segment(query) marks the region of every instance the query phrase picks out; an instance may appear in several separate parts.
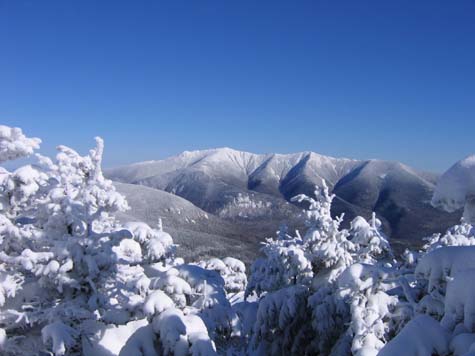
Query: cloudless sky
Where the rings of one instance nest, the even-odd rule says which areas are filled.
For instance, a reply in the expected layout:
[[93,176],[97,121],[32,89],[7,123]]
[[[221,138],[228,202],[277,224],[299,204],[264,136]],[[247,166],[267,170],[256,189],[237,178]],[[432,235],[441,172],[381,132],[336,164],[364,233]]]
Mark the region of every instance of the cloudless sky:
[[227,146],[259,153],[277,152],[284,153],[309,150],[333,156],[398,160],[420,169],[442,171],[458,160],[475,151],[475,0],[307,0],[264,1],[256,0],[141,0],[137,1],[101,0],[0,0],[0,123],[22,127],[26,133],[43,139],[43,153],[53,154],[55,145],[65,144],[84,152],[94,144],[93,137],[100,134],[106,141],[105,166],[113,166],[143,160],[158,159],[187,150]]

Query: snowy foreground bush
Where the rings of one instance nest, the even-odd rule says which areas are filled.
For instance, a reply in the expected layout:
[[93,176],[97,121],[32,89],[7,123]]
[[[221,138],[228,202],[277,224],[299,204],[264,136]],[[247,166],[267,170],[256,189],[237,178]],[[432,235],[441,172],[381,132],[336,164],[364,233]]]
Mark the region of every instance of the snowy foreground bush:
[[376,216],[355,218],[348,229],[340,227],[344,216],[333,218],[330,213],[333,196],[324,182],[316,190],[314,198],[299,194],[294,200],[309,206],[304,212],[307,231],[290,233],[284,224],[274,238],[266,240],[247,277],[244,263],[231,257],[186,262],[175,256],[176,246],[158,218],[156,228],[141,222],[119,223],[114,214],[129,209],[126,200],[101,173],[103,142],[97,137],[96,146],[84,157],[66,146],[60,146],[55,160],[34,153],[42,141],[26,137],[20,129],[0,126],[0,162],[34,155],[37,163],[20,167],[12,172],[0,167],[0,355],[122,355],[344,355],[475,355],[475,230],[473,226],[475,158],[470,157],[451,168],[442,178],[434,195],[433,204],[448,210],[465,208],[462,222],[445,233],[431,236],[421,251],[406,251],[400,259],[396,258]]

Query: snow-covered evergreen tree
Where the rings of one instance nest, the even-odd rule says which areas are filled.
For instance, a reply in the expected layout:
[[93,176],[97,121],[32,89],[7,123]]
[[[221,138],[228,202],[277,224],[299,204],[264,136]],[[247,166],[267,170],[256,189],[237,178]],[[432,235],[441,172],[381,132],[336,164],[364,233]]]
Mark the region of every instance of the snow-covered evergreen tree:
[[343,215],[334,219],[331,215],[331,205],[335,196],[329,193],[329,189],[323,179],[321,187],[316,186],[315,199],[302,194],[292,198],[292,201],[301,203],[306,201],[310,207],[305,211],[307,230],[302,239],[304,244],[304,248],[312,265],[312,271],[323,281],[333,282],[344,269],[353,263],[353,254],[356,250],[356,246],[349,238],[349,232],[345,229],[340,229],[340,225],[343,219]]
[[[227,298],[226,290],[242,290],[246,282],[244,265],[238,260],[230,258],[224,260],[226,282],[218,272],[187,264],[182,259],[174,257],[175,246],[170,235],[163,231],[160,220],[156,229],[140,222],[121,224],[113,215],[128,208],[125,198],[116,191],[112,182],[103,177],[101,169],[103,141],[97,137],[96,146],[84,157],[66,146],[59,146],[55,161],[37,154],[38,164],[21,167],[12,172],[2,168],[0,179],[0,344],[2,355],[33,354],[46,349],[57,355],[100,354],[100,350],[105,348],[113,354],[136,354],[211,355],[217,353],[212,337],[221,340],[239,329],[239,321]],[[40,140],[25,137],[20,129],[0,126],[0,161],[31,155],[38,148]],[[129,336],[111,343],[108,337],[117,333]]]
[[[42,338],[45,343],[51,343],[52,350],[58,355],[77,350],[82,320],[102,318],[121,322],[127,320],[141,294],[138,282],[143,276],[143,269],[135,265],[139,256],[131,256],[131,234],[118,225],[111,214],[128,208],[125,199],[116,192],[113,184],[102,176],[101,165],[103,142],[98,138],[96,148],[83,157],[73,150],[64,146],[57,147],[59,152],[54,163],[50,159],[40,156],[38,165],[21,167],[10,173],[5,171],[2,181],[2,219],[4,223],[0,261],[8,276],[22,282],[22,288],[17,294],[10,290],[1,317],[8,334],[39,337],[38,330],[42,330]],[[15,353],[27,346],[28,338],[13,337],[9,340],[7,350]],[[38,141],[25,139],[17,129],[10,129],[23,144],[12,145],[14,149],[20,148],[30,154],[23,143]],[[18,157],[19,153],[9,153],[4,149],[4,157]]]
[[357,216],[351,223],[351,227],[349,231],[351,241],[356,245],[355,249],[356,249],[355,259],[360,262],[369,264],[373,264],[380,260],[394,259],[388,239],[381,230],[381,221],[376,218],[376,214],[374,212],[370,222],[366,221],[363,217]]
[[426,239],[427,243],[423,246],[423,250],[429,252],[438,248],[446,246],[468,246],[475,245],[475,226],[463,221],[461,223],[450,228],[443,234],[439,233],[434,234]]
[[270,292],[275,291],[290,285],[304,284],[309,284],[313,275],[311,263],[305,254],[303,241],[301,237],[292,237],[286,233],[286,226],[281,226],[276,239],[267,239],[261,251],[264,257],[256,260],[253,265],[251,271],[251,276],[246,291],[246,296],[255,292],[258,296],[265,292]]
[[315,199],[301,194],[292,200],[299,202],[308,202],[308,208],[304,213],[307,230],[302,238],[298,233],[292,238],[285,227],[281,228],[276,239],[268,239],[262,249],[263,257],[257,260],[253,265],[246,295],[250,296],[254,293],[262,298],[258,300],[257,316],[250,334],[249,353],[266,354],[264,350],[273,350],[282,354],[321,354],[348,355],[352,353],[362,355],[374,355],[383,347],[389,333],[397,326],[392,322],[393,312],[399,304],[399,298],[385,293],[395,286],[394,280],[397,271],[391,264],[394,258],[387,239],[379,228],[381,224],[374,215],[369,223],[361,217],[354,219],[349,230],[340,228],[343,217],[333,218],[330,210],[333,197],[324,181],[321,188],[317,187]]
[[244,263],[236,258],[230,257],[225,257],[224,259],[214,258],[208,260],[200,261],[198,264],[199,266],[209,270],[213,270],[219,273],[223,279],[225,283],[225,288],[228,293],[237,293],[242,292],[245,290],[247,283],[246,269]]

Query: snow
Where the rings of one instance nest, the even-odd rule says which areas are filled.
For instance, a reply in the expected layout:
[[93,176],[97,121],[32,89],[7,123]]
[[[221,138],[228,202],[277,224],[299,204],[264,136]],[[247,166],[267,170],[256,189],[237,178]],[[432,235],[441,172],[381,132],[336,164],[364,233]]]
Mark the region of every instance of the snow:
[[168,275],[161,278],[156,279],[152,279],[152,288],[163,288],[167,292],[171,294],[191,294],[191,288],[187,281],[177,276],[172,275]]
[[365,356],[376,355],[384,345],[385,337],[391,318],[393,310],[398,304],[398,297],[389,295],[386,291],[389,287],[385,285],[384,281],[388,278],[388,272],[379,266],[367,264],[355,263],[344,271],[339,277],[337,281],[339,290],[338,294],[346,299],[350,305],[351,321],[349,331],[353,336],[352,348],[352,353],[355,355]]
[[247,219],[253,219],[265,216],[271,215],[272,207],[272,203],[259,200],[255,199],[253,194],[248,194],[238,193],[237,197],[234,198],[228,203],[222,207],[218,213],[219,216],[225,218],[232,218],[237,217]]
[[297,202],[308,202],[310,206],[304,213],[306,216],[305,224],[309,227],[303,238],[303,241],[311,252],[311,258],[307,259],[319,269],[326,269],[328,272],[327,280],[331,282],[335,280],[339,273],[340,273],[353,262],[353,257],[351,253],[358,248],[349,238],[349,232],[340,228],[343,216],[337,217],[335,220],[331,215],[331,206],[335,195],[330,193],[325,180],[322,180],[321,187],[316,186],[315,195],[315,199],[302,194],[298,195],[290,200]]
[[193,356],[207,356],[216,355],[216,349],[214,343],[209,339],[206,327],[202,320],[198,317],[194,315],[185,315],[178,309],[171,308],[161,314],[153,320],[153,330],[160,335],[160,341],[163,345],[165,354],[172,354],[176,356],[186,356],[190,354]]
[[461,208],[465,207],[464,216],[467,222],[475,223],[475,155],[472,155],[456,163],[439,178],[432,200],[432,204],[437,207],[440,207],[450,212],[457,210]]
[[450,246],[448,247],[440,248],[433,251],[422,257],[417,266],[415,272],[416,276],[423,278],[428,280],[428,288],[429,292],[433,290],[443,288],[447,277],[455,276],[457,273],[466,269],[475,268],[475,246]]
[[402,355],[409,356],[426,356],[436,354],[443,355],[448,353],[449,345],[448,336],[446,332],[436,320],[426,315],[420,315],[411,320],[405,328],[379,352],[378,356],[398,356]]
[[124,325],[108,325],[98,322],[89,322],[86,326],[87,334],[83,337],[82,344],[84,355],[93,356],[118,356],[127,341],[136,331],[148,325],[147,320],[143,319],[141,320],[132,321]]
[[[147,257],[149,261],[154,262],[160,261],[161,259],[166,258],[169,254],[173,252],[174,246],[172,237],[167,233],[162,230],[162,224],[160,219],[158,229],[154,229],[145,223],[141,222],[128,222],[123,225],[132,234],[133,238],[139,242],[142,250],[141,253]],[[138,249],[136,248],[138,254]]]
[[31,155],[35,149],[39,149],[39,146],[42,141],[38,138],[29,138],[25,136],[20,128],[14,128],[2,125],[0,125],[0,163],[9,160],[11,160]]
[[0,351],[3,350],[7,340],[7,338],[5,330],[2,328],[0,328]]
[[13,172],[12,178],[16,184],[19,188],[20,198],[28,197],[34,194],[38,191],[40,187],[37,182],[41,179],[46,180],[46,175],[42,174],[37,170],[32,167],[31,165],[27,165],[19,168]]
[[447,284],[445,299],[444,317],[442,318],[441,323],[447,329],[453,330],[458,322],[462,321],[466,331],[475,332],[475,269],[467,269],[463,271],[456,273],[454,277],[449,280]]
[[137,263],[141,262],[142,258],[142,254],[141,247],[139,243],[131,239],[123,239],[118,246],[112,247],[112,250],[116,256],[116,257],[119,262],[132,263]]
[[225,257],[223,260],[223,261],[226,266],[234,271],[239,272],[245,273],[246,269],[244,263],[241,261],[235,258],[231,257]]
[[155,290],[150,294],[147,297],[143,306],[144,313],[148,316],[153,316],[161,313],[167,309],[174,307],[174,303],[171,298],[166,295],[163,291],[159,290]]
[[148,326],[143,326],[135,331],[127,340],[127,341],[120,351],[119,356],[139,355],[144,356],[157,356],[158,354],[154,343],[156,338],[153,329],[151,325],[146,325]]
[[437,233],[425,239],[429,242],[422,248],[429,252],[441,247],[448,246],[470,246],[475,245],[475,227],[463,221],[462,223],[454,226],[448,229],[444,234]]
[[4,305],[8,297],[9,298],[14,298],[18,290],[20,290],[24,282],[24,278],[17,276],[8,274],[4,271],[0,271],[0,307]]
[[210,270],[213,270],[219,273],[223,279],[225,284],[224,288],[225,288],[227,292],[236,293],[240,292],[244,290],[247,284],[246,270],[245,266],[243,262],[237,259],[231,257],[227,257],[222,260],[217,258],[212,258],[208,260],[201,261],[198,265],[203,268]]
[[469,350],[472,344],[475,344],[475,334],[467,333],[463,333],[454,337],[451,341],[449,347],[450,352],[452,352],[454,356],[462,356],[466,354],[467,350]]
[[42,328],[41,332],[43,341],[46,345],[50,340],[52,343],[52,349],[55,356],[61,356],[66,354],[67,348],[72,347],[76,343],[75,338],[78,334],[77,331],[61,322],[55,322]]
[[144,243],[150,239],[154,236],[154,232],[152,228],[150,226],[143,222],[128,222],[124,224],[124,228],[131,232],[133,236],[134,239],[141,243]]
[[382,224],[380,220],[377,218],[374,212],[370,223],[362,217],[356,217],[350,224],[350,229],[349,231],[352,243],[356,245],[356,247],[359,251],[358,254],[358,258],[361,262],[368,263],[375,263],[376,258],[387,257],[392,257],[390,252],[391,248],[387,238],[382,232],[381,229]]

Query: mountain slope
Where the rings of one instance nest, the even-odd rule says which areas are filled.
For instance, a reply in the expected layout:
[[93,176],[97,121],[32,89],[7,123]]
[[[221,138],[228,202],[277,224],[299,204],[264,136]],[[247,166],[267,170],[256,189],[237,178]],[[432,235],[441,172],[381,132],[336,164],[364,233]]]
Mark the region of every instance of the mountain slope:
[[166,231],[172,234],[174,241],[181,246],[178,250],[179,255],[187,259],[192,260],[214,256],[227,256],[230,250],[244,261],[248,263],[255,258],[259,243],[253,238],[246,238],[246,234],[240,232],[239,227],[234,224],[207,213],[181,197],[162,191],[139,185],[114,182],[116,189],[126,197],[131,209],[118,215],[123,222],[134,221],[142,221],[152,226],[156,226],[160,217]]
[[[334,192],[341,200],[351,203],[368,212],[375,211],[379,217],[383,218],[386,232],[395,239],[410,244],[423,237],[439,231],[443,231],[448,227],[458,222],[461,214],[448,214],[431,206],[430,202],[435,186],[433,182],[427,178],[427,174],[421,174],[409,167],[400,163],[375,160],[371,160],[363,163],[339,181],[334,188]],[[334,208],[339,211],[345,211],[347,207],[337,204]]]

